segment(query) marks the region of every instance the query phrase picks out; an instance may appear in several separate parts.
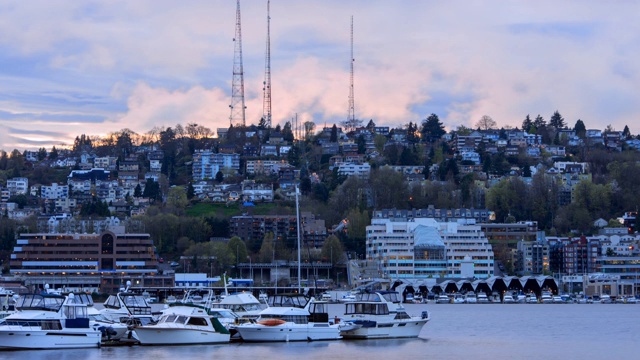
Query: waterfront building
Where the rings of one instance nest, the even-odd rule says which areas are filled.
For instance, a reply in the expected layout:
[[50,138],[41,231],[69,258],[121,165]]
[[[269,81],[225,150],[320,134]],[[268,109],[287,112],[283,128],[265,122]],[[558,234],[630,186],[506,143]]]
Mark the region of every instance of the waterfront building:
[[124,226],[111,226],[99,233],[24,233],[19,235],[10,260],[10,271],[12,275],[22,278],[26,286],[37,287],[49,284],[54,288],[61,287],[78,291],[91,291],[114,292],[128,280],[136,279],[136,283],[148,286],[173,286],[173,277],[160,276],[157,267],[158,262],[150,234],[125,233]]
[[[267,233],[273,233],[275,237],[275,241],[284,241],[288,246],[295,247],[297,240],[297,219],[295,214],[290,215],[245,215],[232,217],[230,221],[230,235],[239,237],[245,241],[249,242],[262,241]],[[314,214],[307,212],[301,212],[300,216],[301,230],[301,238],[302,242],[313,248],[321,248],[327,236],[327,232],[324,220],[316,218]]]
[[480,226],[471,222],[439,222],[431,218],[415,218],[410,221],[400,221],[387,218],[379,218],[373,217],[371,225],[367,226],[366,252],[367,260],[372,261],[377,261],[381,277],[389,277],[395,279],[402,279],[436,277],[463,277],[462,263],[469,263],[469,256],[473,262],[472,276],[478,278],[487,278],[493,276],[494,255],[491,246],[481,230]]
[[518,242],[517,248],[518,254],[516,264],[516,270],[522,275],[540,275],[549,271],[549,245],[542,242],[536,241],[526,241],[522,240]]
[[[438,209],[430,205],[429,207],[421,209],[404,210],[390,209],[377,210],[373,212],[373,218],[386,218],[391,219],[394,221],[411,221],[411,219],[420,218],[432,218],[440,222],[455,222],[458,220],[462,220],[473,219],[475,223],[479,223],[480,224],[489,222],[491,214],[487,209],[460,208],[458,209]],[[487,231],[483,228],[485,232]]]

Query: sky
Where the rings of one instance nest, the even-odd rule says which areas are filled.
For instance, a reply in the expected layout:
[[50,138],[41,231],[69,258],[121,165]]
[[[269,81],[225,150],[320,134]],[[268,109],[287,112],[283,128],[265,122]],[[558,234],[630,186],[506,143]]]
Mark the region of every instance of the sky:
[[[527,114],[534,118],[539,114],[547,121],[557,109],[571,128],[580,118],[588,129],[629,128],[633,135],[640,131],[640,1],[546,1],[272,0],[270,4],[270,38],[273,126],[297,118],[299,122],[313,121],[317,129],[346,121],[349,111],[351,20],[353,15],[354,116],[365,124],[371,119],[379,126],[402,127],[410,122],[419,123],[434,112],[449,131],[462,125],[472,128],[484,114],[493,118],[500,127],[519,127]],[[196,123],[214,130],[229,127],[237,2],[233,0],[29,0],[0,0],[0,148],[6,151],[69,146],[78,135],[100,136],[127,129],[142,135],[156,128]],[[242,54],[247,125],[257,124],[263,113],[267,16],[267,0],[241,0]]]

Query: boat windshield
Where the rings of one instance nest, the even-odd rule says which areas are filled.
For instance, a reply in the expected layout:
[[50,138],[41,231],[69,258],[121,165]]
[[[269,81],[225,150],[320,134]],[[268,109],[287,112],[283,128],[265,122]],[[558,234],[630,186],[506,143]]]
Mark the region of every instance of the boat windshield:
[[239,318],[239,316],[233,312],[228,310],[211,310],[210,312],[212,317],[217,318],[227,318],[232,319]]
[[353,303],[347,303],[346,308],[345,315],[356,315],[360,314],[373,315],[385,315],[389,314],[389,310],[386,303],[362,303],[357,302]]
[[31,294],[22,296],[17,300],[16,305],[16,309],[21,310],[34,310],[59,311],[65,299],[64,297],[56,295],[47,295]]

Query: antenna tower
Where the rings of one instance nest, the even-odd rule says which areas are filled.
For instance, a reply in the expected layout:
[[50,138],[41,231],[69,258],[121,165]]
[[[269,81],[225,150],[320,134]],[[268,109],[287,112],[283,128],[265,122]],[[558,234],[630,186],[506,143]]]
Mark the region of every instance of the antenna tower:
[[354,93],[354,60],[355,62],[353,51],[353,16],[351,16],[351,49],[350,72],[350,82],[349,105],[349,112],[347,120],[347,123],[349,127],[355,126],[355,116]]
[[265,67],[265,76],[263,84],[263,90],[264,94],[263,99],[263,117],[265,124],[266,128],[271,128],[272,119],[271,98],[271,77],[270,54],[270,0],[267,3],[267,37],[266,44]]
[[243,72],[242,53],[241,24],[240,0],[237,0],[236,21],[234,44],[233,80],[232,81],[232,98],[230,106],[230,126],[245,126],[245,110],[246,108],[244,98],[244,87]]

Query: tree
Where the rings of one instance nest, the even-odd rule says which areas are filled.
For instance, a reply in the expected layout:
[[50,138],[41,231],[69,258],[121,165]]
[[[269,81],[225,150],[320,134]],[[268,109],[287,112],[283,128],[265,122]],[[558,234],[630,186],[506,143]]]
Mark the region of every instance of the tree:
[[337,142],[338,138],[338,134],[337,127],[334,123],[331,129],[330,138],[330,142]]
[[528,113],[522,123],[522,130],[528,133],[532,129],[533,125],[533,121],[531,119],[529,114]]
[[187,199],[191,200],[195,195],[195,190],[192,184],[193,183],[189,183],[188,185],[187,192]]
[[631,139],[631,135],[629,127],[626,124],[623,130],[623,135],[626,140],[627,140]]
[[58,157],[58,152],[54,145],[49,155],[49,159],[52,160],[56,160]]
[[342,243],[338,237],[334,235],[330,235],[330,236],[326,238],[323,244],[321,251],[321,257],[328,260],[332,265],[338,264],[342,261],[344,253],[344,248]]
[[422,125],[421,133],[424,139],[429,142],[433,142],[441,138],[446,132],[443,125],[440,121],[437,115],[432,113],[430,116],[423,120]]
[[533,123],[533,125],[536,129],[540,129],[546,127],[546,122],[543,117],[539,114],[538,114]]
[[293,143],[294,139],[294,136],[291,123],[287,121],[284,126],[282,133],[283,140],[289,143]]
[[560,113],[556,110],[551,117],[549,123],[549,125],[556,128],[557,129],[562,129],[566,126],[564,118],[560,115]]
[[134,194],[133,196],[137,198],[142,197],[142,190],[140,184],[137,184],[134,190]]
[[239,274],[237,267],[240,262],[245,262],[248,254],[245,242],[241,238],[234,236],[228,242],[227,246],[230,252],[235,256],[234,263],[236,267],[237,274]]
[[184,210],[189,202],[187,198],[186,190],[181,186],[174,186],[169,189],[167,196],[166,202],[168,206],[173,207],[180,210]]
[[574,130],[577,136],[583,139],[586,137],[586,128],[584,123],[582,120],[578,119],[575,124],[574,126]]
[[496,121],[489,116],[487,115],[483,115],[476,123],[475,125],[477,129],[484,130],[488,130],[497,128],[497,124]]
[[218,183],[222,183],[224,179],[224,174],[220,171],[218,171],[215,176],[215,179]]

